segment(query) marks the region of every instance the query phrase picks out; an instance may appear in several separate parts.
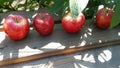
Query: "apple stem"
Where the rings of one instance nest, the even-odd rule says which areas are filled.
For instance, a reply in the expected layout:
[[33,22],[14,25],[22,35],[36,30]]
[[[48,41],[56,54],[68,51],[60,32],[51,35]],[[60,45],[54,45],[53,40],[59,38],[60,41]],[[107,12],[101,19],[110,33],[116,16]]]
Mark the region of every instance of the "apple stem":
[[105,8],[109,10],[105,10],[105,13],[111,13],[111,9],[107,7]]
[[41,16],[40,19],[45,19],[45,17],[43,16]]
[[16,23],[20,23],[19,22],[18,18],[15,18]]

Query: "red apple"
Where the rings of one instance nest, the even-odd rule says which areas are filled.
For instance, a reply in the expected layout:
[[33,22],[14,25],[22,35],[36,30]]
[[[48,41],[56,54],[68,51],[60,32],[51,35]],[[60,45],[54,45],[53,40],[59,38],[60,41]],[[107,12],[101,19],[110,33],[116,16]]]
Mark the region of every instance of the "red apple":
[[103,8],[99,10],[98,11],[96,15],[96,23],[97,27],[102,28],[100,29],[105,29],[109,28],[111,23],[112,17],[114,13],[114,10],[111,9],[107,7],[106,7],[104,8]]
[[45,36],[51,34],[53,30],[54,26],[54,20],[52,16],[48,13],[38,13],[35,17],[34,16],[33,25],[35,29],[40,35]]
[[85,22],[85,17],[81,12],[76,18],[72,18],[71,13],[69,12],[63,16],[62,21],[62,25],[65,30],[69,33],[76,33],[80,31],[83,27]]
[[3,25],[4,32],[12,39],[15,40],[20,40],[26,37],[29,32],[29,26],[30,28],[29,24],[28,19],[20,15],[8,15],[5,19]]

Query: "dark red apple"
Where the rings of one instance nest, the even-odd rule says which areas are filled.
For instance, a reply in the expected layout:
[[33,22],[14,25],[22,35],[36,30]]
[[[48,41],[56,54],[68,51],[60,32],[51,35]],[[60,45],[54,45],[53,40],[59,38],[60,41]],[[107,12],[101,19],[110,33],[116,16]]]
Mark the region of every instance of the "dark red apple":
[[12,39],[15,40],[20,40],[24,38],[28,35],[29,31],[29,26],[30,28],[28,19],[20,15],[8,15],[5,19],[3,25],[4,32]]
[[114,13],[114,10],[107,7],[106,7],[104,8],[103,8],[99,10],[98,11],[96,15],[96,23],[97,27],[101,29],[105,29],[109,28],[111,23],[112,17]]
[[84,14],[80,13],[76,18],[72,18],[71,13],[69,12],[63,16],[62,21],[62,25],[65,30],[69,33],[76,33],[80,31],[83,27],[85,22],[85,18]]
[[34,16],[33,25],[35,29],[39,34],[44,36],[49,35],[52,33],[54,26],[54,20],[52,16],[48,13],[38,13],[35,17]]

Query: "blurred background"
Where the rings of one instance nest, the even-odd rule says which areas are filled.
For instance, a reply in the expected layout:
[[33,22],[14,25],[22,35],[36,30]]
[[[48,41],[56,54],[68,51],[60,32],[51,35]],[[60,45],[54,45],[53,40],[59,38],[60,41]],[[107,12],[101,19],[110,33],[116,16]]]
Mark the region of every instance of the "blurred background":
[[[41,8],[50,8],[49,13],[54,13],[59,12],[61,11],[64,16],[64,13],[69,10],[69,0],[0,0],[0,13],[4,12],[13,11],[17,11],[24,10],[28,11],[37,10]],[[87,6],[84,10],[83,12],[87,18],[92,18],[96,13],[96,12],[98,9],[100,5],[107,6],[111,7],[109,8],[114,8],[114,0],[89,0],[89,2]]]

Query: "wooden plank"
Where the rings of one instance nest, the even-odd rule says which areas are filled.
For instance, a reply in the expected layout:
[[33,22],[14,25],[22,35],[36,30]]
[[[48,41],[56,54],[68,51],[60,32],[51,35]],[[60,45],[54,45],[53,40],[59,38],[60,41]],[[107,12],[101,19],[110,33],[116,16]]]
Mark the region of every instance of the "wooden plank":
[[116,41],[111,41],[98,44],[94,44],[90,46],[89,45],[85,46],[72,48],[68,48],[63,50],[54,51],[50,52],[42,53],[29,56],[18,58],[14,58],[1,61],[0,62],[0,66],[4,66],[9,65],[20,63],[31,61],[44,58],[55,56],[61,55],[65,55],[73,53],[82,51],[92,49],[103,47],[114,45],[114,46],[120,44],[120,40],[114,40]]
[[[64,55],[72,53],[86,50],[91,49],[97,48],[105,46],[107,46],[115,44],[120,44],[119,42],[120,38],[120,33],[119,31],[120,27],[115,28],[113,29],[103,30],[97,29],[95,25],[93,20],[86,20],[86,23],[83,29],[83,30],[76,34],[70,34],[66,33],[62,27],[59,16],[54,16],[56,22],[60,24],[56,24],[53,32],[50,36],[44,37],[38,35],[36,31],[32,30],[30,32],[28,36],[28,37],[23,40],[19,41],[14,41],[10,40],[6,35],[5,39],[0,41],[1,42],[0,45],[6,46],[8,46],[4,48],[6,49],[0,50],[1,54],[1,55],[5,56],[3,57],[3,61],[0,61],[1,66],[13,64],[25,62],[35,60],[44,58],[59,55]],[[23,54],[18,50],[23,49],[27,46],[30,47],[30,48],[35,50],[35,49],[43,51],[44,52],[33,55],[29,56],[21,57],[17,56],[20,54],[18,53]],[[13,14],[19,14],[23,15],[27,17],[32,21],[32,17],[36,12],[40,12],[38,11],[29,11],[31,12],[21,11],[17,12],[13,11],[14,12],[0,13],[0,18],[1,20],[6,16],[12,13]],[[62,50],[57,49],[57,48],[52,50],[52,49],[49,48],[44,50],[43,47],[47,45],[52,42],[55,42],[61,44],[62,44],[63,48],[64,47],[66,48]],[[13,53],[12,57],[8,56],[11,53]],[[56,45],[51,45],[51,47],[54,47],[58,45]],[[29,52],[27,50],[23,52],[27,52],[25,53]],[[79,47],[79,46],[83,46],[84,47]],[[75,47],[76,48],[71,48],[71,47]],[[1,26],[1,30],[2,32],[2,28]],[[40,11],[43,12],[43,10]],[[15,58],[16,57],[18,58]]]

